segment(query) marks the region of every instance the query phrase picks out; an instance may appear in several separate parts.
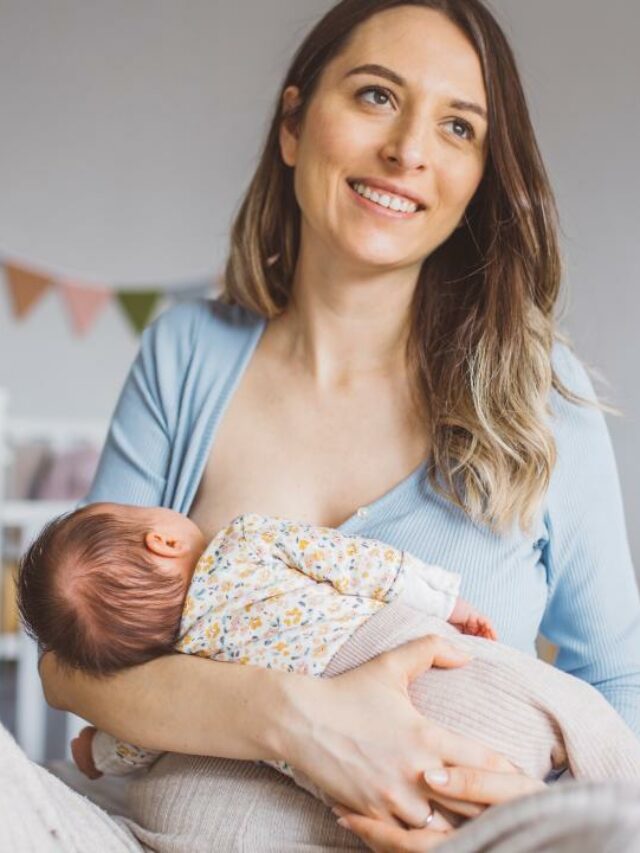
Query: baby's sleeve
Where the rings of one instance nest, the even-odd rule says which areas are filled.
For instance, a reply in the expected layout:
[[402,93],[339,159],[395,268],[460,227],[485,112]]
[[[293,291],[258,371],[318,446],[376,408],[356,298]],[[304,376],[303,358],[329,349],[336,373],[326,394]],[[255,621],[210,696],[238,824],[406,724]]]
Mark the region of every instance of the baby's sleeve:
[[426,615],[448,620],[452,612],[459,594],[461,575],[434,565],[427,564],[410,554],[404,552],[401,583],[397,585],[399,589],[398,600]]
[[95,766],[101,772],[108,775],[123,776],[150,767],[162,753],[143,749],[139,747],[119,741],[111,735],[99,730],[95,734],[92,741],[92,755]]
[[247,517],[244,530],[271,539],[274,554],[285,564],[318,582],[330,583],[341,594],[359,596],[387,602],[395,598],[397,594],[396,587],[400,574],[404,555],[402,551],[378,541],[357,536],[347,536],[332,528],[320,527],[298,522],[256,517]]

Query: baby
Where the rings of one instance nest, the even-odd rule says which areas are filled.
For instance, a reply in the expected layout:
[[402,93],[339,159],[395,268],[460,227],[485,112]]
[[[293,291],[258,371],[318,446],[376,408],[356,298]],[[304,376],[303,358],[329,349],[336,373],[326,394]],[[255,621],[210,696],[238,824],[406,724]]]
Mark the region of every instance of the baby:
[[[239,516],[207,545],[199,528],[187,517],[168,509],[95,503],[49,523],[22,559],[19,580],[19,604],[24,623],[45,649],[55,651],[60,661],[91,674],[106,675],[176,651],[217,660],[279,669],[314,676],[332,676],[407,640],[426,633],[463,634],[473,661],[457,670],[429,670],[413,682],[410,695],[417,708],[436,722],[485,742],[527,772],[542,778],[553,769],[569,766],[576,777],[588,778],[640,778],[640,744],[602,697],[588,685],[498,643],[491,621],[459,596],[460,576],[380,542],[309,525],[251,514]],[[123,774],[148,766],[160,755],[119,741],[89,726],[73,744],[74,757],[82,770],[94,779],[104,772]],[[310,781],[282,763],[276,767],[319,796]]]

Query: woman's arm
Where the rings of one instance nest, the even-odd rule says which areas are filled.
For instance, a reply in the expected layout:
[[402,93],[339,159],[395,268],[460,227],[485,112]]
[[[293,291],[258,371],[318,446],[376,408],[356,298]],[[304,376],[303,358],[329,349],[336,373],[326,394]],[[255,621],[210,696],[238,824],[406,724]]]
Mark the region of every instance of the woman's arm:
[[46,653],[39,664],[46,700],[54,707],[75,713],[121,740],[139,745],[148,749],[252,760],[279,758],[282,747],[277,738],[279,721],[287,717],[287,694],[291,689],[287,675],[276,671],[209,661],[196,656],[170,655],[101,679],[60,666],[53,653]]
[[[591,407],[578,406],[557,398],[554,402],[554,421],[558,458],[549,491],[545,520],[549,538],[543,551],[549,584],[549,601],[541,627],[543,634],[559,648],[557,666],[595,686],[640,737],[640,599],[627,539],[620,487],[611,443],[602,413]],[[583,368],[567,349],[558,347],[554,363],[562,379],[571,390],[587,398],[594,398],[593,388]]]
[[61,669],[52,654],[45,655],[40,666],[47,697],[55,706],[75,711],[115,737],[152,749],[245,759],[283,760],[305,773],[332,798],[365,815],[392,822],[397,818],[409,825],[419,825],[424,819],[426,801],[421,780],[424,769],[455,763],[512,774],[513,768],[505,759],[481,745],[432,724],[415,710],[408,697],[409,681],[431,666],[460,666],[466,661],[439,637],[428,637],[412,642],[333,679],[319,679],[245,666],[209,661],[186,655],[169,656],[101,680]]

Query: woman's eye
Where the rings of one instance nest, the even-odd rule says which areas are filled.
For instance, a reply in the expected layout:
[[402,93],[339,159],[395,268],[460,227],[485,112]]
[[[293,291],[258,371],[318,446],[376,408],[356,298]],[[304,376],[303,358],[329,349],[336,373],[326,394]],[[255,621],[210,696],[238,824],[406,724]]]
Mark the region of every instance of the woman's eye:
[[369,87],[358,92],[358,98],[365,103],[377,106],[386,106],[390,104],[392,100],[391,93],[386,89],[379,87]]
[[[454,126],[454,135],[465,140],[471,140],[475,138],[475,130],[471,124],[461,119],[451,119],[447,124]],[[455,128],[461,129],[462,133],[458,132]]]

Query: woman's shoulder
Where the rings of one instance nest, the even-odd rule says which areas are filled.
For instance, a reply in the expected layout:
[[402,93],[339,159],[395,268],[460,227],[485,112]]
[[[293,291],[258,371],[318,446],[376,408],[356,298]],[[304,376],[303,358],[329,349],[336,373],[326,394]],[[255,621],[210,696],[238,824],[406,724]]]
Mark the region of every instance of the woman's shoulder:
[[604,415],[588,371],[584,364],[566,343],[557,342],[552,353],[552,365],[557,378],[565,389],[578,399],[569,399],[558,390],[552,390],[550,402],[550,423],[556,444],[557,461],[552,483],[566,482],[576,487],[581,475],[588,476],[597,471],[604,472],[612,459],[612,446]]
[[584,364],[576,354],[570,345],[565,340],[556,340],[551,353],[551,363],[556,376],[567,390],[578,397],[595,402],[597,398],[588,372]]
[[240,343],[265,322],[262,318],[239,305],[228,305],[217,299],[196,299],[180,302],[162,312],[144,332],[142,340],[142,350],[165,361],[173,355],[178,359],[182,355],[190,358],[199,350],[206,351],[208,355],[217,350],[225,351],[236,342]]
[[230,305],[223,302],[219,299],[195,299],[179,302],[166,310],[155,320],[149,329],[155,329],[181,336],[185,333],[194,334],[204,329],[208,332],[217,328],[223,331],[247,329],[255,327],[263,322],[259,316],[239,305]]

